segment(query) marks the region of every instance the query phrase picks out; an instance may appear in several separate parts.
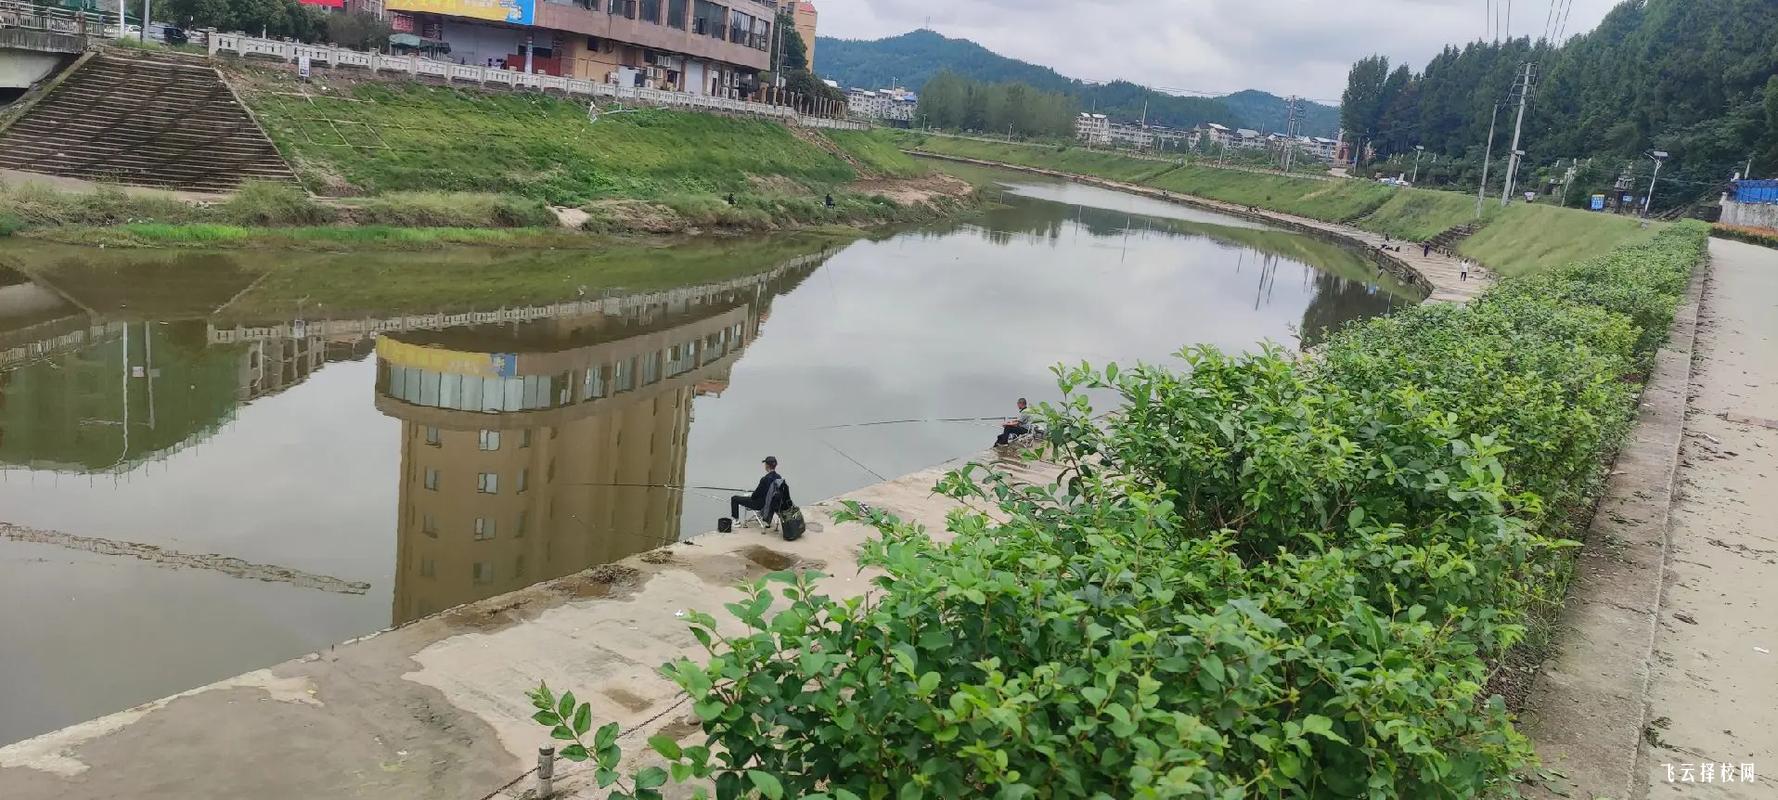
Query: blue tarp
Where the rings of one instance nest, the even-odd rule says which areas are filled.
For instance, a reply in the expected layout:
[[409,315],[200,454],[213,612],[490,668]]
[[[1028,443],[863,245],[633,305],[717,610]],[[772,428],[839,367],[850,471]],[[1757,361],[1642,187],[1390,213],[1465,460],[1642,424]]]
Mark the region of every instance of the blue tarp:
[[1747,204],[1778,204],[1778,180],[1772,179],[1765,180],[1741,180],[1735,181],[1735,202]]

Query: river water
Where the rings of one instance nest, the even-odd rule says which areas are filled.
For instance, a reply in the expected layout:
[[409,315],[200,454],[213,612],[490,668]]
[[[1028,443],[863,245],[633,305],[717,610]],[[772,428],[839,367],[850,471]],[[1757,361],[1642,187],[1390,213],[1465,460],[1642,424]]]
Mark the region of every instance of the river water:
[[804,504],[985,449],[998,429],[995,422],[891,422],[1011,414],[1013,399],[1053,400],[1056,362],[1163,361],[1186,342],[1242,351],[1268,339],[1291,347],[1308,335],[1415,300],[1356,254],[1304,236],[1091,187],[1021,178],[1007,184],[1004,205],[973,220],[839,241],[798,236],[616,248],[595,253],[470,251],[414,254],[204,253],[1,245],[0,342],[0,745],[713,529],[728,491],[650,486],[751,487],[769,454]]

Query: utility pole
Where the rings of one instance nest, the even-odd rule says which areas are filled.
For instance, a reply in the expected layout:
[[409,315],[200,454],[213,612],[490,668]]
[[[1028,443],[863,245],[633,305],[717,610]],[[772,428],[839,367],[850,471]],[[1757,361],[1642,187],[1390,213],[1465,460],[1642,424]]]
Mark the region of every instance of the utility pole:
[[[147,43],[147,37],[150,19],[151,4],[151,0],[143,0],[142,24],[139,38],[143,43]],[[120,34],[120,39],[123,38]]]
[[1501,203],[1502,207],[1506,206],[1511,198],[1517,170],[1520,162],[1520,145],[1523,121],[1530,90],[1533,65],[1529,60],[1524,66],[1523,77],[1520,87],[1519,105],[1508,168]]
[[1487,179],[1491,158],[1491,152],[1495,134],[1495,129],[1499,107],[1498,102],[1494,107],[1491,115],[1490,130],[1487,141],[1483,170],[1479,187],[1476,208],[1476,218],[1481,218],[1485,196]]
[[1416,158],[1413,171],[1413,176],[1409,183],[1417,184],[1417,179],[1419,163],[1424,150],[1424,145],[1416,145]]

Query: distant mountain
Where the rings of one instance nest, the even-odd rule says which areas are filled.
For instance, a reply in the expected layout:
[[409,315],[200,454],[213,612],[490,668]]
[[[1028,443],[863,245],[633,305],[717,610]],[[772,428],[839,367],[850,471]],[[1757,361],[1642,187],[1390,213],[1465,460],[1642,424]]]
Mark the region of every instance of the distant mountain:
[[[918,30],[878,40],[853,40],[819,37],[817,45],[817,67],[822,76],[846,86],[877,88],[893,84],[918,90],[934,74],[947,69],[970,79],[991,82],[1021,82],[1046,91],[1065,92],[1078,98],[1083,110],[1093,110],[1133,121],[1140,117],[1146,100],[1149,122],[1184,127],[1206,122],[1268,130],[1282,130],[1286,116],[1284,99],[1262,91],[1248,90],[1218,98],[1186,97],[1149,90],[1129,82],[1094,84],[1071,79],[1043,66],[1002,56],[972,41],[949,38],[929,30]],[[1333,136],[1339,125],[1338,108],[1306,103],[1303,134]]]

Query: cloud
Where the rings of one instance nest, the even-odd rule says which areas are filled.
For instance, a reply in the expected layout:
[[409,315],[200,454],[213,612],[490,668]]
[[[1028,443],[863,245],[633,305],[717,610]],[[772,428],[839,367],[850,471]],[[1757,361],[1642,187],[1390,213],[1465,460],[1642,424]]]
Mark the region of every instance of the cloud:
[[[894,35],[927,25],[943,35],[974,40],[999,53],[1053,68],[1068,76],[1092,80],[1123,79],[1167,89],[1222,93],[1252,88],[1337,102],[1351,62],[1377,52],[1418,69],[1447,44],[1468,42],[1487,36],[1489,0],[1172,0],[1138,4],[1105,0],[976,0],[947,4],[901,0],[820,0],[820,34],[865,40]],[[1536,36],[1544,30],[1553,0],[1495,0],[1513,4],[1510,34]],[[1573,0],[1567,31],[1572,34],[1590,30],[1618,0]]]

